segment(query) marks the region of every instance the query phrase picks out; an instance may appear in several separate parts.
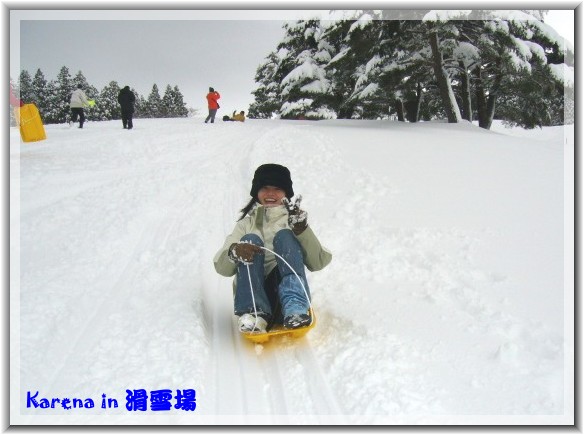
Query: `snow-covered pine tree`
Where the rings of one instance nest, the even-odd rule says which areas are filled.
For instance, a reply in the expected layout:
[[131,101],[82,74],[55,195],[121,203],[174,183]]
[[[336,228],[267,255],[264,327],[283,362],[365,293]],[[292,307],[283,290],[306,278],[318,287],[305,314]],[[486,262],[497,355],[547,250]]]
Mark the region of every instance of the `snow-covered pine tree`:
[[[551,118],[547,112],[548,108],[557,106],[558,95],[562,93],[553,89],[560,84],[553,76],[546,54],[555,52],[549,40],[550,30],[541,20],[541,11],[502,11],[501,11],[469,11],[466,16],[467,20],[453,21],[452,16],[444,17],[438,11],[433,11],[441,22],[445,19],[458,30],[456,35],[441,46],[450,76],[459,89],[459,95],[466,120],[472,111],[471,104],[476,104],[479,126],[489,129],[495,116],[505,119],[521,118],[522,114],[532,113],[539,109],[541,114],[535,117],[542,123],[550,122]],[[528,105],[518,107],[516,103],[521,101]],[[505,111],[505,105],[509,105],[513,109]],[[531,120],[522,125],[534,125]],[[458,62],[458,68],[451,62]],[[545,100],[551,104],[541,104]],[[533,104],[539,100],[540,104]]]
[[51,99],[51,96],[54,92],[53,83],[48,82],[43,72],[38,68],[32,82],[32,95],[30,101],[36,104],[44,123],[49,122],[51,109],[48,103]]
[[184,101],[184,97],[177,85],[175,85],[170,92],[173,110],[173,117],[186,117],[188,114],[188,110]]
[[319,44],[323,30],[320,25],[320,20],[312,19],[285,25],[286,34],[283,42],[277,47],[281,50],[286,49],[286,56],[281,60],[279,73],[284,76],[280,83],[281,95],[284,101],[280,109],[281,117],[287,119],[295,119],[299,117],[310,119],[319,119],[334,118],[335,114],[326,103],[326,98],[330,90],[330,83],[324,68],[328,60],[325,54],[326,47]]
[[265,119],[269,119],[278,114],[279,109],[283,103],[281,95],[279,83],[276,78],[280,62],[280,58],[276,52],[271,52],[257,69],[255,76],[255,81],[257,85],[256,89],[251,92],[255,96],[254,101],[250,106],[248,114],[250,118]]
[[158,87],[155,83],[145,103],[144,109],[144,113],[145,117],[150,118],[156,118],[161,116],[161,109],[162,99],[161,99]]
[[560,125],[565,122],[564,113],[566,108],[573,108],[573,53],[565,47],[565,41],[550,27],[541,20],[545,15],[545,11],[516,11],[501,17],[509,24],[501,30],[510,40],[507,56],[502,58],[507,61],[506,72],[500,82],[500,91],[497,96],[496,116],[513,125],[518,125],[528,128],[549,125]]
[[148,110],[147,103],[144,97],[136,92],[133,88],[132,90],[136,97],[135,108],[134,117],[137,118],[147,118],[148,116]]
[[54,122],[63,123],[70,119],[70,107],[69,107],[71,95],[74,89],[74,85],[68,68],[64,65],[59,71],[55,85],[55,90],[50,103],[54,109],[55,113],[55,117]]
[[346,19],[338,20],[329,25],[321,42],[329,54],[329,60],[325,67],[330,83],[330,90],[327,101],[329,106],[337,113],[339,119],[349,119],[355,117],[377,117],[364,107],[370,107],[374,104],[369,97],[377,93],[360,93],[365,89],[360,89],[359,93],[355,95],[355,89],[365,85],[364,77],[365,65],[369,59],[374,46],[377,42],[380,21],[375,21],[375,13],[371,11],[358,12],[355,19]]
[[120,106],[117,99],[121,88],[120,87],[117,81],[111,81],[100,91],[98,99],[98,104],[96,104],[96,112],[100,120],[117,120],[121,119],[121,113]]
[[175,109],[173,105],[172,87],[169,85],[167,85],[163,96],[161,101],[160,112],[160,117],[169,118],[175,117]]
[[[370,24],[376,31],[371,35],[374,42],[363,63],[356,68],[357,79],[351,99],[360,102],[360,109],[362,116],[367,118],[386,117],[394,112],[400,121],[407,119],[413,122],[417,121],[421,115],[422,94],[424,93],[431,97],[435,82],[432,68],[431,53],[427,39],[427,31],[419,19],[404,19],[406,14],[400,11],[381,11]],[[416,11],[416,18],[423,16],[424,11]],[[426,110],[426,119],[430,117]],[[406,18],[412,18],[409,13]]]
[[20,94],[20,100],[26,103],[33,102],[35,99],[33,88],[33,81],[28,71],[22,70],[19,76],[19,81],[17,85],[13,83],[13,89],[16,95]]

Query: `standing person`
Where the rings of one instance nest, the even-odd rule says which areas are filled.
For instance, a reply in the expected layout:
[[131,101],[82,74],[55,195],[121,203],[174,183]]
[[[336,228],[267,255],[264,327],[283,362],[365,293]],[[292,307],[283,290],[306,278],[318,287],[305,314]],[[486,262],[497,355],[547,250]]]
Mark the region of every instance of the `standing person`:
[[120,90],[118,97],[118,102],[121,107],[121,114],[122,118],[123,128],[128,130],[133,128],[133,118],[135,99],[135,94],[131,91],[129,86],[125,86],[124,88]]
[[14,94],[14,92],[11,82],[10,84],[10,105],[14,107],[21,107],[25,104]]
[[[290,202],[294,194],[289,170],[284,166],[269,163],[259,166],[255,172],[250,193],[252,198],[241,211],[241,216],[231,234],[227,236],[223,246],[214,257],[214,265],[217,272],[226,277],[235,275],[234,314],[239,317],[238,324],[240,332],[266,332],[267,324],[280,323],[290,330],[308,325],[312,322],[309,310],[309,290],[305,270],[319,271],[330,263],[333,255],[322,246],[307,222],[307,213],[300,209],[301,196],[294,202]],[[285,263],[291,266],[302,281],[304,288],[292,270]],[[281,256],[283,260],[262,247],[266,248]]]
[[77,122],[77,118],[79,117],[79,128],[83,128],[83,125],[85,121],[84,107],[89,106],[88,98],[82,89],[82,85],[78,84],[76,90],[72,93],[70,101],[70,105],[72,116],[72,121],[73,123]]
[[220,99],[220,94],[216,91],[215,91],[213,87],[209,87],[209,92],[206,97],[208,102],[209,113],[205,121],[206,124],[210,120],[211,123],[214,123],[214,121],[217,111],[220,107],[218,103],[218,99]]

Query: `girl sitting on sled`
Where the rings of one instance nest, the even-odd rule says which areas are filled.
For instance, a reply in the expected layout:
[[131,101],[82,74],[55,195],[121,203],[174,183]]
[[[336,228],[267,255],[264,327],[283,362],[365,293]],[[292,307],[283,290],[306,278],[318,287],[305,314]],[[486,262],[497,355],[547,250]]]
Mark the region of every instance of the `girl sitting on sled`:
[[265,332],[273,324],[281,324],[288,329],[304,327],[311,323],[309,298],[310,294],[305,269],[316,272],[328,265],[332,258],[331,253],[322,246],[307,222],[307,213],[300,208],[301,197],[292,203],[294,193],[289,170],[285,166],[270,163],[259,166],[255,172],[250,193],[252,198],[243,209],[232,233],[228,235],[223,246],[214,257],[215,268],[218,273],[227,277],[235,275],[234,314],[239,317],[238,326],[241,332]]

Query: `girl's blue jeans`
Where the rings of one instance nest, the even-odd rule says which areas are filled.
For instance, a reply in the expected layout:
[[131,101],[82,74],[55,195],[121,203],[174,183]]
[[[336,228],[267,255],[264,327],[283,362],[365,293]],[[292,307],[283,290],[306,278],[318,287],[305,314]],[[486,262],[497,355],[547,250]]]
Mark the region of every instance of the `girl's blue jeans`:
[[[309,308],[309,303],[305,293],[297,277],[287,264],[276,256],[277,266],[268,276],[264,278],[264,255],[255,254],[253,263],[248,266],[239,262],[237,274],[234,307],[234,313],[239,316],[246,313],[254,313],[254,301],[256,310],[269,320],[278,314],[278,302],[281,307],[281,314],[285,317],[294,314],[306,314]],[[306,277],[301,246],[291,230],[284,229],[277,232],[273,240],[274,252],[283,257],[301,279],[310,298],[310,292]],[[240,240],[261,246],[265,246],[260,237],[254,234],[246,234]],[[250,276],[253,290],[253,299],[250,285]],[[277,321],[282,319],[273,319]]]

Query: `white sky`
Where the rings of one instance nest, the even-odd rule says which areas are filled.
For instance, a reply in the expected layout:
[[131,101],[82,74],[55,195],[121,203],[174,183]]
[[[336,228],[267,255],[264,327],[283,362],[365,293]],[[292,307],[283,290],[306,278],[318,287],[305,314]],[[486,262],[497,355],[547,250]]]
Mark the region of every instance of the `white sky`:
[[[67,66],[72,76],[81,70],[90,84],[100,89],[114,79],[121,86],[130,85],[146,98],[156,82],[162,96],[167,84],[180,87],[188,106],[206,112],[205,96],[210,85],[222,94],[220,115],[237,110],[245,110],[253,100],[254,78],[257,67],[281,39],[283,20],[300,18],[305,11],[269,11],[267,7],[264,11],[238,10],[209,11],[160,10],[156,11],[134,10],[44,10],[10,11],[11,39],[10,76],[15,79],[21,69],[26,69],[32,76],[39,67],[48,79],[55,79],[62,66]],[[556,11],[548,13],[546,21],[574,45],[574,10]]]
[[574,10],[550,10],[546,16],[545,22],[554,28],[557,32],[574,46],[575,46],[575,34],[574,30],[575,18]]
[[[247,105],[253,101],[254,78],[257,67],[276,45],[283,33],[281,20],[217,20],[193,19],[189,20],[155,19],[161,13],[148,13],[145,20],[139,20],[145,15],[139,11],[116,11],[114,19],[84,19],[101,16],[90,11],[81,11],[71,15],[72,19],[62,11],[52,11],[55,18],[50,20],[21,20],[20,25],[20,69],[26,69],[32,76],[39,67],[48,79],[55,79],[62,66],[67,66],[72,76],[81,70],[89,83],[100,89],[114,79],[122,86],[129,85],[146,98],[156,82],[162,96],[167,85],[178,86],[184,96],[188,106],[205,110],[206,104],[205,96],[210,85],[220,92],[222,111],[247,110]],[[15,71],[11,66],[11,74],[14,78]],[[24,16],[34,15],[28,11]]]

